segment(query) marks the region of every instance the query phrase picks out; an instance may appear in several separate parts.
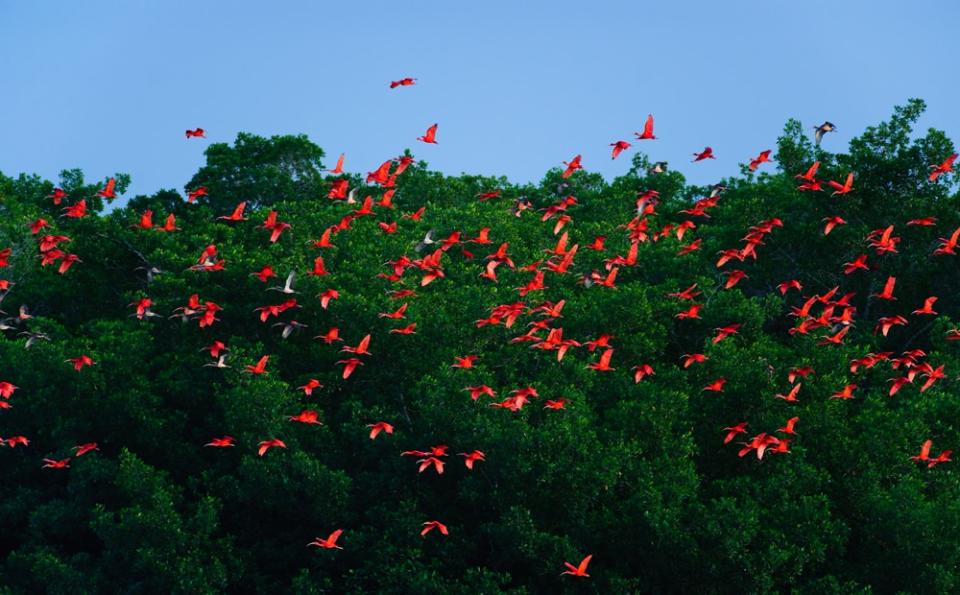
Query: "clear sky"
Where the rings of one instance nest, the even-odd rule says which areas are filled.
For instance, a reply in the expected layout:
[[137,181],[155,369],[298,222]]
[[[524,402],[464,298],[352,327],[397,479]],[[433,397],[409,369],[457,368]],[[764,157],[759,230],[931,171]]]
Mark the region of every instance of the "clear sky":
[[[960,141],[960,84],[955,70],[960,3],[954,0],[736,1],[430,1],[186,1],[100,0],[39,2],[0,0],[0,171],[10,175],[26,170],[54,179],[61,169],[80,166],[91,180],[126,171],[134,180],[127,196],[183,186],[201,164],[207,142],[232,141],[240,130],[264,135],[304,133],[326,150],[330,162],[345,151],[347,170],[365,172],[408,147],[440,172],[505,175],[515,182],[538,181],[547,169],[581,152],[584,168],[612,177],[628,169],[631,151],[611,162],[609,144],[639,131],[648,112],[655,115],[658,140],[639,143],[654,160],[666,160],[700,184],[737,172],[737,164],[773,145],[787,118],[798,117],[807,127],[828,119],[840,128],[824,142],[838,148],[911,96],[923,97],[930,105],[920,127],[938,127]],[[414,140],[432,123],[439,122],[438,145],[428,146]],[[691,164],[690,155],[712,145],[718,160]],[[419,78],[417,86],[389,90],[388,81],[408,76]],[[185,128],[206,128],[210,141],[183,138]]]

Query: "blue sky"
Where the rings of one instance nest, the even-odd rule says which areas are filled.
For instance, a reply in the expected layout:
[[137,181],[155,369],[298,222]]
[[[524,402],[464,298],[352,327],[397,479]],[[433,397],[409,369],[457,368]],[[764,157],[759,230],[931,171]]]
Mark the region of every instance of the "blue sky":
[[[182,187],[201,164],[207,142],[232,141],[240,130],[266,135],[304,132],[333,159],[346,152],[346,170],[366,172],[408,147],[435,170],[508,176],[513,182],[538,181],[548,169],[580,152],[585,168],[612,178],[628,169],[631,154],[639,146],[655,160],[667,160],[696,183],[712,183],[773,144],[787,118],[798,117],[807,127],[829,118],[840,130],[824,142],[837,149],[911,96],[924,97],[929,106],[920,128],[938,127],[960,140],[960,90],[952,65],[960,1],[803,1],[803,2],[359,2],[164,1],[0,2],[0,172],[35,172],[54,180],[61,168],[81,167],[90,179],[102,178],[121,170],[134,178],[129,195]],[[609,142],[631,138],[651,112],[656,119],[657,140],[634,144],[634,149],[611,162]],[[414,141],[431,123],[439,122],[438,146]],[[718,160],[691,164],[690,154],[712,145]],[[406,76],[419,78],[417,86],[390,90],[388,81]],[[211,140],[185,140],[183,130],[200,126]]]

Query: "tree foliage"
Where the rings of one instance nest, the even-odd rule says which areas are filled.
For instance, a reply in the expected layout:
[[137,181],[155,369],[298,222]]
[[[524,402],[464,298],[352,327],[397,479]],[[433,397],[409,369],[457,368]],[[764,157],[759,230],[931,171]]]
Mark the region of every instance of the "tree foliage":
[[[80,171],[65,171],[58,185],[68,194],[61,206],[50,202],[54,184],[34,176],[0,177],[0,248],[11,247],[2,307],[11,316],[0,344],[0,379],[18,387],[0,414],[0,436],[26,436],[30,444],[0,447],[0,593],[123,593],[287,592],[310,593],[928,593],[960,590],[960,476],[948,462],[932,468],[909,460],[929,438],[937,451],[960,447],[960,401],[956,398],[960,343],[946,340],[960,316],[959,257],[932,253],[960,224],[960,200],[953,173],[928,182],[929,167],[954,152],[942,131],[913,132],[924,103],[913,100],[837,154],[812,144],[798,121],[788,122],[774,152],[778,164],[729,178],[708,218],[684,214],[711,189],[688,185],[680,171],[650,174],[647,156],[637,154],[628,173],[609,182],[590,172],[549,171],[540,183],[519,186],[497,177],[442,175],[415,161],[388,189],[351,175],[324,176],[323,151],[304,137],[239,135],[234,145],[213,144],[186,190],[209,189],[194,205],[167,189],[108,212]],[[818,344],[843,324],[798,334],[791,309],[836,287],[856,313],[841,345]],[[545,288],[517,295],[535,274],[520,267],[546,258],[563,232],[580,248],[568,274],[545,273]],[[907,373],[890,365],[903,352],[918,349],[948,376],[921,393],[922,373],[891,397],[889,380]],[[737,441],[782,427],[792,415],[800,418],[787,454],[739,457]],[[455,230],[463,241],[438,252],[444,276],[421,286],[424,271],[410,266],[395,283],[387,260],[428,257]],[[824,181],[856,173],[853,192],[798,192],[795,177],[817,160]],[[589,282],[591,270],[606,277],[605,260],[630,253],[629,221],[649,225],[632,264],[617,264],[615,289]],[[543,321],[576,342],[564,356],[514,340]],[[756,247],[757,257],[717,267],[717,252],[743,245],[744,234],[773,217],[780,220]],[[37,239],[47,233],[68,236],[58,248],[81,258],[62,274],[40,261]],[[193,294],[223,307],[210,327],[173,315]],[[450,445],[444,474],[419,469],[400,452]],[[365,195],[381,203],[389,191],[396,209],[377,204],[330,237],[333,248],[316,249],[311,241],[361,207]],[[371,353],[347,380],[337,362],[368,333]],[[701,319],[676,319],[689,303],[667,295],[698,283]],[[611,335],[613,372],[589,370],[604,350],[585,347],[604,333]],[[497,283],[478,275],[502,242],[517,267],[497,267]],[[496,305],[524,302],[515,323],[480,324]],[[865,238],[893,224],[897,251],[877,255]],[[489,406],[525,386],[540,394],[517,411]],[[795,404],[773,396],[789,392],[788,369],[811,366]],[[542,209],[576,196],[560,234]],[[299,306],[261,323],[254,309],[292,298]],[[347,179],[361,205],[326,198],[336,179]],[[190,270],[208,245],[215,245],[223,270]],[[560,577],[564,560],[575,564],[590,553],[590,578]],[[172,213],[180,232],[136,227],[147,209],[159,224]],[[228,345],[227,368],[205,367],[214,339]],[[274,243],[262,226],[271,209],[289,226]],[[304,547],[340,527],[342,550]],[[655,213],[636,215],[637,194],[659,192]],[[874,331],[879,319],[899,315],[909,320],[886,335]],[[420,535],[421,524],[434,518],[449,526],[449,535]],[[131,304],[147,296],[159,317],[138,319]],[[852,372],[851,360],[886,351],[890,358]],[[723,428],[747,421],[750,431],[725,446]],[[88,199],[87,217],[65,218],[61,207]],[[896,301],[875,299],[889,276],[897,277]],[[472,400],[464,387],[490,385],[498,397]],[[546,318],[536,306],[565,299],[561,317]],[[844,274],[843,265],[867,253],[870,270]],[[270,292],[295,270],[295,296]],[[322,425],[291,422],[303,410],[317,410]],[[934,294],[938,316],[910,315]],[[395,430],[369,439],[370,423],[389,421]],[[218,221],[244,200],[246,221]],[[284,340],[274,322],[307,324]],[[257,443],[276,437],[286,444],[258,456]],[[232,449],[203,446],[224,434],[236,438]],[[77,372],[66,360],[83,354],[96,363]],[[245,373],[262,355],[269,355],[266,375]],[[714,343],[715,329],[736,323],[739,332]],[[453,368],[456,356],[479,355],[472,369]],[[632,366],[650,364],[656,372],[635,383]],[[727,290],[725,273],[735,268],[748,276]],[[343,344],[312,338],[338,326]],[[470,471],[457,452],[486,454]],[[316,296],[331,287],[340,293],[325,309]],[[830,398],[848,384],[857,384],[853,400]],[[684,369],[682,356],[702,352],[707,360]],[[69,469],[42,468],[42,460],[67,458]],[[689,219],[697,224],[679,241],[674,226]],[[437,244],[419,252],[414,248],[430,229]],[[320,255],[330,275],[306,275]],[[777,285],[792,278],[804,289],[780,294]],[[264,283],[252,275],[267,264],[277,275]],[[100,449],[77,457],[72,447],[90,442]],[[32,235],[28,225],[42,217],[51,227]],[[309,395],[298,389],[312,378],[324,385]],[[405,320],[382,317],[406,302]],[[846,220],[825,236],[824,217]],[[539,209],[513,213],[520,196]],[[719,377],[726,380],[722,393],[702,390]],[[587,249],[597,236],[607,236],[603,252]],[[493,244],[469,242],[487,227]],[[935,217],[935,226],[906,225],[921,217]],[[415,321],[415,334],[389,333]],[[543,408],[546,401],[561,399],[564,409]],[[496,190],[501,196],[481,201],[476,195]],[[701,249],[677,255],[695,240]],[[387,292],[415,290],[400,300]],[[130,179],[117,175],[119,193]]]

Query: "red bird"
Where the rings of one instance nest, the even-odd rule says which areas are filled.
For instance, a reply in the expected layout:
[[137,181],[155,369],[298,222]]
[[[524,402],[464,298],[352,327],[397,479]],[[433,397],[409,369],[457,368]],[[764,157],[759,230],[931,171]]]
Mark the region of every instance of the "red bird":
[[80,257],[75,254],[65,254],[62,261],[60,261],[60,267],[56,270],[61,275],[67,272],[68,269],[76,262],[83,262]]
[[939,238],[941,243],[935,250],[933,254],[936,255],[942,255],[946,254],[951,255],[955,255],[955,250],[958,245],[958,241],[960,241],[960,228],[957,228],[950,237],[949,239],[945,238]]
[[784,427],[776,430],[776,432],[780,433],[791,434],[796,434],[794,428],[796,424],[800,418],[796,416],[789,419]]
[[555,400],[546,400],[545,403],[544,409],[549,409],[556,410],[565,409],[565,406],[568,401],[562,398]]
[[275,273],[271,266],[265,264],[260,270],[256,272],[250,273],[251,276],[255,276],[262,282],[266,282],[271,277],[276,277]]
[[851,327],[849,326],[844,326],[840,331],[835,334],[831,336],[824,337],[823,340],[819,341],[816,345],[824,345],[831,344],[838,345],[842,344],[844,336],[848,333]]
[[621,152],[631,147],[630,143],[621,140],[610,144],[611,147],[613,147],[612,152],[612,159],[616,159]]
[[448,530],[447,526],[440,522],[435,520],[423,523],[424,529],[420,533],[421,536],[424,536],[431,531],[437,528],[442,535],[448,535]]
[[924,364],[925,370],[924,375],[927,379],[920,389],[921,394],[932,387],[935,382],[946,378],[944,371],[945,365],[941,365],[934,369],[930,364]]
[[109,178],[105,187],[97,192],[97,196],[110,200],[116,198],[115,190],[116,182],[116,178]]
[[855,384],[847,384],[841,391],[835,392],[831,395],[831,399],[835,398],[838,399],[844,399],[844,400],[853,398],[853,391],[859,387]]
[[79,457],[92,451],[100,451],[96,442],[92,442],[75,446],[74,449],[76,451],[75,456]]
[[932,440],[926,440],[921,447],[920,454],[910,457],[910,460],[921,462],[925,462],[929,461],[929,453],[932,446]]
[[230,215],[226,216],[221,216],[217,217],[217,220],[238,221],[244,221],[248,220],[243,215],[247,203],[244,201],[237,204],[234,210]]
[[220,438],[214,438],[208,443],[203,446],[208,447],[216,447],[220,448],[233,447],[235,446],[234,441],[234,437],[227,435]]
[[8,382],[4,381],[0,383],[0,397],[9,400],[14,392],[18,389],[18,387]]
[[89,356],[85,355],[80,355],[80,356],[66,360],[72,364],[75,370],[79,372],[84,366],[90,366],[96,364]]
[[631,369],[634,371],[634,377],[635,383],[639,383],[644,377],[648,376],[655,375],[654,368],[649,364],[644,364],[635,366]]
[[712,340],[712,344],[716,344],[724,339],[729,336],[738,333],[738,330],[741,325],[740,323],[736,323],[723,327],[713,329],[718,333]]
[[54,205],[60,205],[63,199],[68,196],[66,192],[61,188],[58,187],[47,197],[52,199]]
[[329,549],[344,549],[335,543],[344,531],[341,529],[334,530],[325,540],[319,537],[315,537],[315,540],[307,544],[307,546],[314,546]]
[[277,221],[277,211],[271,210],[263,223],[258,227],[269,230],[271,231],[270,242],[275,243],[283,232],[291,227],[289,223]]
[[482,385],[478,386],[473,386],[464,388],[463,390],[470,392],[471,399],[476,402],[480,395],[486,395],[492,398],[494,398],[496,394],[494,390],[490,387],[486,385]]
[[160,316],[151,310],[152,301],[149,297],[144,297],[128,305],[137,307],[134,315],[139,320],[143,320],[144,317],[155,317]]
[[331,344],[336,341],[344,341],[339,336],[339,327],[331,327],[325,334],[314,337],[315,339],[319,339],[323,340],[327,345]]
[[408,303],[403,303],[396,311],[387,313],[378,313],[378,317],[382,318],[393,319],[401,319],[406,317],[404,315],[408,307]]
[[802,292],[802,286],[799,280],[794,279],[779,284],[776,288],[780,291],[781,295],[785,295],[791,289],[795,289],[799,292]]
[[592,558],[592,555],[588,555],[582,559],[578,566],[574,566],[568,562],[564,561],[564,565],[566,566],[567,570],[560,574],[562,575],[569,575],[579,577],[588,577],[590,576],[586,571],[589,564]]
[[951,462],[952,460],[950,457],[952,450],[947,450],[941,452],[937,457],[929,459],[928,468],[932,468],[936,465],[940,463],[947,462]]
[[896,277],[892,276],[889,276],[885,284],[884,288],[882,292],[878,294],[872,294],[871,297],[876,297],[879,299],[894,301],[898,299],[893,296],[894,289],[896,282]]
[[388,434],[393,434],[394,426],[384,421],[380,421],[366,426],[372,429],[371,430],[368,437],[372,440],[376,438],[381,432]]
[[681,312],[675,315],[675,318],[681,319],[700,319],[699,312],[703,305],[704,304],[692,304],[688,309]]
[[415,139],[426,143],[437,144],[435,139],[437,131],[438,124],[434,124],[428,128],[424,136],[418,137]]
[[657,138],[654,134],[653,127],[654,129],[654,119],[652,115],[648,115],[644,125],[643,133],[634,133],[638,140],[652,140]]
[[185,130],[185,137],[189,139],[194,137],[205,138],[205,130],[202,128],[196,128],[193,130]]
[[845,274],[847,275],[851,274],[857,270],[863,270],[867,271],[870,270],[867,264],[867,255],[860,255],[852,262],[844,263],[843,268]]
[[256,375],[267,374],[265,370],[267,363],[270,357],[264,354],[258,361],[256,365],[245,365],[245,371]]
[[204,185],[193,190],[188,192],[187,198],[189,203],[194,203],[197,198],[204,196],[208,196],[208,189]]
[[419,465],[418,472],[421,473],[431,466],[433,466],[437,474],[443,474],[444,468],[444,462],[440,459],[434,456],[431,456],[417,461]]
[[326,171],[332,174],[337,175],[343,173],[343,169],[345,154],[341,153],[338,159],[334,168]]
[[615,349],[606,349],[601,356],[599,362],[588,364],[586,367],[593,370],[602,372],[615,370],[616,369],[609,366],[614,350]]
[[327,198],[337,200],[342,200],[347,198],[347,191],[349,183],[349,179],[345,178],[334,180],[331,184],[331,188],[327,195]]
[[779,394],[779,393],[775,395],[775,398],[781,399],[790,402],[798,402],[797,395],[801,387],[802,387],[802,383],[795,383],[787,395]]
[[846,224],[847,222],[842,217],[836,216],[831,216],[823,219],[826,223],[824,230],[824,235],[829,235],[832,230],[838,225]]
[[807,377],[815,372],[812,367],[807,366],[803,367],[791,368],[788,372],[788,383],[789,381],[792,385],[799,376],[805,378]]
[[724,439],[724,444],[727,444],[733,440],[737,435],[742,433],[746,433],[747,422],[742,422],[734,426],[723,428],[722,432],[723,431],[727,433]]
[[931,165],[930,168],[932,170],[928,178],[930,182],[934,181],[941,175],[949,173],[953,171],[953,166],[959,155],[955,153],[948,157],[939,165]]
[[854,175],[853,173],[849,173],[845,181],[842,185],[832,180],[828,181],[828,185],[835,190],[830,196],[840,195],[844,195],[848,193],[852,190]]
[[147,208],[141,215],[138,223],[131,225],[132,228],[146,229],[150,229],[154,227],[152,219],[153,215],[153,211]]
[[701,390],[705,391],[718,392],[723,392],[723,387],[727,381],[725,378],[718,378],[708,385]]
[[176,218],[174,214],[170,213],[165,220],[163,226],[155,228],[157,231],[164,232],[168,232],[179,231],[182,229],[176,226]]
[[275,447],[286,448],[285,444],[282,440],[276,439],[271,439],[262,441],[258,444],[259,448],[258,451],[258,455],[262,457],[271,447]]
[[356,347],[346,346],[341,349],[342,352],[352,353],[356,355],[373,355],[368,349],[372,335],[368,334],[363,337]]
[[395,81],[391,81],[389,86],[392,89],[403,86],[411,86],[415,84],[416,78],[406,77]]
[[583,169],[581,163],[581,155],[578,154],[569,162],[564,161],[563,163],[567,166],[562,174],[562,178],[566,179],[570,177],[576,170]]
[[485,461],[485,455],[482,451],[478,450],[474,450],[469,453],[458,453],[459,456],[465,457],[464,463],[467,469],[472,470],[475,462],[478,461]]
[[354,357],[337,361],[337,365],[342,364],[344,365],[344,369],[341,377],[345,380],[351,375],[358,365],[364,365],[360,359]]
[[26,437],[21,435],[22,436],[13,436],[1,441],[6,443],[9,448],[14,448],[18,445],[28,446],[30,441]]
[[463,357],[455,356],[456,363],[452,364],[451,367],[454,368],[466,369],[475,367],[473,365],[480,357],[476,355],[468,355]]
[[478,200],[482,202],[495,198],[499,198],[501,195],[501,190],[492,190],[494,191],[489,191],[478,193],[476,196]]
[[321,307],[326,310],[331,300],[339,298],[339,292],[336,290],[331,288],[321,292],[318,296],[321,302]]
[[322,388],[323,385],[316,379],[310,378],[306,384],[297,388],[297,390],[302,390],[306,396],[312,396],[313,391],[319,388]]
[[289,416],[288,420],[306,424],[319,425],[323,425],[318,419],[318,412],[314,410],[305,410],[295,416]]
[[69,468],[69,461],[71,460],[69,457],[61,460],[55,460],[46,458],[42,459],[45,464],[41,468],[49,468],[58,469]]
[[733,270],[724,272],[720,274],[726,277],[726,281],[724,287],[726,289],[730,289],[738,284],[742,279],[749,278],[745,272],[741,270]]
[[758,460],[762,460],[764,453],[768,447],[776,445],[780,443],[780,439],[765,433],[760,433],[752,438],[749,442],[741,443],[746,447],[739,451],[738,456],[743,457],[752,450],[756,450]]
[[804,183],[797,187],[797,191],[823,191],[822,183],[818,180],[814,180],[809,182]]
[[70,207],[64,207],[64,216],[70,218],[82,218],[86,216],[87,212],[86,199],[82,199]]
[[938,299],[938,296],[931,296],[926,298],[922,307],[912,312],[913,315],[937,315],[938,313],[932,309],[934,304]]
[[750,171],[756,171],[761,164],[770,161],[769,157],[771,153],[771,150],[766,150],[761,152],[758,156],[750,160],[749,167]]
[[48,221],[42,218],[37,218],[30,226],[31,235],[35,235],[41,231],[44,227],[51,227]]
[[325,276],[330,274],[328,270],[326,269],[324,260],[322,256],[315,257],[312,269],[305,274],[315,276]]
[[696,162],[707,159],[715,159],[712,148],[708,146],[701,152],[692,154],[695,158],[692,162]]
[[667,294],[668,297],[678,298],[678,299],[691,301],[703,293],[697,290],[697,285],[696,283],[691,286],[681,291]]
[[809,183],[816,183],[815,175],[820,165],[820,161],[815,161],[811,166],[805,173],[796,175],[795,178],[802,180]]
[[694,363],[702,363],[708,359],[709,359],[706,355],[697,353],[698,354],[684,354],[681,358],[683,362],[683,366],[685,369],[690,367]]

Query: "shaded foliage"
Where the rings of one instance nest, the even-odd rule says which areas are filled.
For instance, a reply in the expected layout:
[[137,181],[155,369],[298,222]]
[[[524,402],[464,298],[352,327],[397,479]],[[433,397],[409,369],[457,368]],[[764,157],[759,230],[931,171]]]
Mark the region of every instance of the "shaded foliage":
[[[0,448],[0,592],[583,593],[838,593],[951,592],[960,588],[960,477],[948,462],[930,470],[909,460],[926,438],[944,449],[960,447],[957,344],[944,339],[960,316],[957,256],[931,256],[940,238],[960,227],[960,200],[950,175],[928,183],[928,168],[954,151],[950,141],[936,129],[918,137],[912,129],[924,106],[914,100],[852,141],[847,154],[812,145],[799,121],[788,121],[775,153],[779,169],[730,177],[710,218],[699,218],[682,243],[672,234],[639,244],[635,266],[620,266],[615,289],[584,285],[580,277],[631,246],[623,225],[634,217],[637,194],[653,189],[661,195],[649,232],[690,219],[681,212],[710,190],[688,185],[680,172],[650,174],[647,156],[637,153],[627,174],[611,181],[583,170],[566,179],[552,169],[538,185],[512,185],[504,178],[442,175],[416,162],[396,179],[393,210],[378,206],[330,239],[336,247],[319,250],[307,243],[359,206],[325,198],[335,178],[323,175],[323,151],[303,136],[263,138],[242,133],[233,145],[213,144],[187,190],[206,185],[210,195],[188,205],[174,190],[139,197],[108,213],[78,170],[63,172],[64,206],[87,196],[92,214],[71,220],[48,197],[55,185],[36,176],[0,177],[0,248],[11,246],[10,264],[0,275],[14,283],[1,305],[9,313],[26,304],[32,314],[0,339],[0,378],[19,387],[0,416],[0,436],[29,436],[30,445]],[[476,325],[495,305],[564,300],[565,308],[551,324],[582,344],[608,332],[615,350],[610,374],[586,369],[600,355],[574,346],[564,358],[511,341],[542,316],[525,310],[513,327]],[[578,199],[565,230],[579,249],[571,275],[546,274],[546,289],[517,296],[533,275],[518,268],[543,258],[559,237],[534,209],[514,217],[511,207],[521,195],[542,209],[571,194]],[[823,332],[791,335],[790,309],[835,287],[856,307],[856,321],[843,345],[819,346]],[[386,261],[409,255],[430,228],[438,241],[458,229],[467,240],[488,226],[493,244],[463,243],[442,253],[444,277],[420,287],[421,272],[408,271],[399,285],[379,277]],[[949,377],[921,394],[914,383],[888,398],[890,365],[850,372],[850,361],[871,352],[919,349],[933,366],[944,365]],[[723,445],[723,428],[747,420],[751,433],[772,432],[793,415],[801,417],[789,454],[737,457],[737,444]],[[43,216],[82,260],[62,275],[41,263],[28,224]],[[758,259],[717,268],[717,251],[739,246],[750,227],[775,216],[784,222],[757,246]],[[797,191],[794,177],[818,159],[823,180],[856,174],[855,191],[840,197]],[[343,381],[340,348],[311,338],[335,326],[349,346],[370,332],[372,357]],[[470,400],[464,386],[491,385],[500,401],[512,390],[533,385],[541,396],[515,413]],[[267,290],[293,270],[299,308],[262,324],[253,310],[288,297]],[[193,293],[224,307],[210,328],[169,316]],[[423,472],[400,451],[450,444],[445,473]],[[875,255],[865,243],[866,234],[892,224],[902,239],[896,254]],[[695,283],[703,290],[701,320],[673,317],[688,305],[666,295]],[[504,241],[518,269],[500,266],[497,284],[480,277],[486,255]],[[93,440],[100,446],[63,470],[41,469],[41,459],[72,456],[72,447]],[[788,369],[811,365],[797,404],[772,396],[789,391]],[[181,231],[161,232],[133,227],[147,208],[158,221],[172,212]],[[227,264],[221,272],[189,271],[210,243]],[[203,348],[218,339],[229,345],[228,369],[210,368]],[[260,226],[271,208],[290,226],[274,244]],[[342,550],[307,549],[306,542],[343,527]],[[564,561],[576,562],[593,553],[589,579],[560,577]],[[877,319],[897,313],[911,320],[885,337],[873,332]],[[161,318],[137,320],[130,304],[149,296]],[[871,299],[888,276],[897,276],[896,303]],[[909,317],[928,295],[938,295],[938,317]],[[418,535],[422,523],[434,518],[450,526],[450,536]],[[283,340],[272,322],[295,319],[309,327]],[[868,253],[871,271],[844,275],[842,264]],[[386,190],[346,175],[362,197],[382,198]],[[297,424],[286,419],[307,408],[319,411],[322,425]],[[456,453],[475,449],[487,456],[470,472]],[[713,345],[714,328],[740,322],[739,333]],[[749,276],[729,290],[720,271],[742,268]],[[247,200],[247,222],[216,221]],[[368,425],[385,419],[396,429],[371,441]],[[84,353],[97,363],[78,372],[64,361]],[[287,444],[258,457],[256,443],[273,437]],[[635,384],[630,368],[645,362],[657,372]],[[822,219],[835,214],[848,222],[824,237]],[[261,355],[270,355],[267,375],[244,373]],[[472,369],[452,369],[455,356],[480,355]],[[850,382],[859,385],[852,401],[829,398]],[[234,449],[202,445],[224,434],[236,437]],[[341,293],[325,310],[315,296],[330,287]],[[684,370],[681,355],[700,352],[709,359]],[[331,275],[304,275],[321,254]],[[781,295],[776,286],[797,278],[805,290]],[[278,277],[262,283],[250,274],[270,264]],[[323,384],[311,397],[296,389],[313,377]],[[26,349],[23,329],[50,336]],[[702,239],[702,250],[678,257],[680,245]],[[380,318],[404,302],[407,320]],[[722,394],[701,389],[718,377],[727,381]],[[399,301],[386,293],[401,286],[417,293]],[[605,252],[585,249],[599,235],[607,236]],[[937,217],[933,227],[904,225],[918,217]],[[543,409],[545,399],[567,399],[563,410]],[[418,324],[413,335],[389,334],[411,321]],[[497,189],[502,196],[481,203],[475,195]],[[383,233],[377,223],[396,221],[397,234]],[[422,221],[400,217],[425,207]]]

